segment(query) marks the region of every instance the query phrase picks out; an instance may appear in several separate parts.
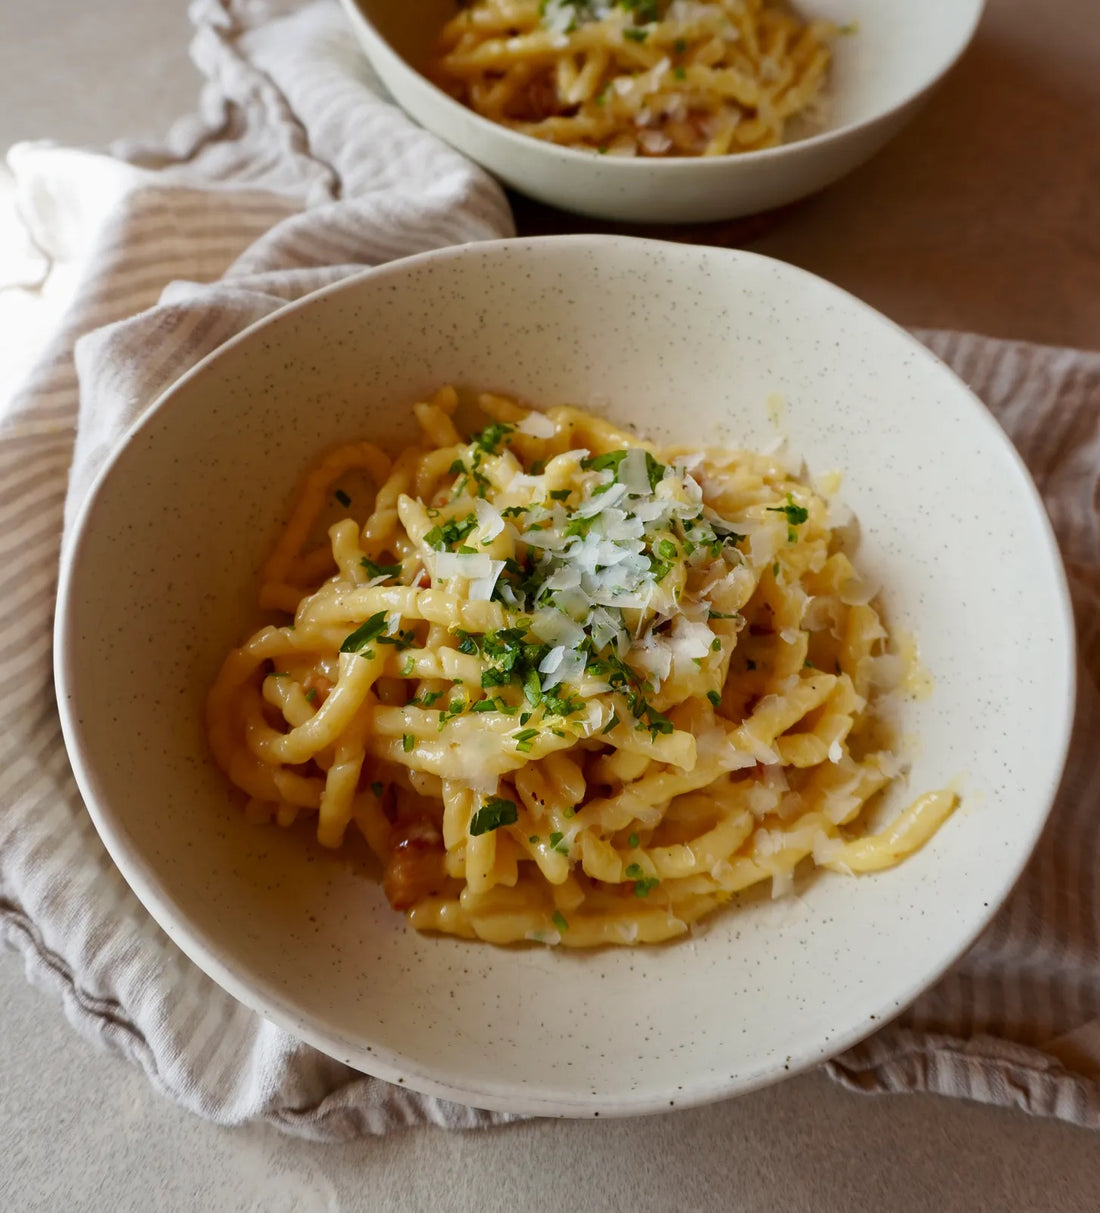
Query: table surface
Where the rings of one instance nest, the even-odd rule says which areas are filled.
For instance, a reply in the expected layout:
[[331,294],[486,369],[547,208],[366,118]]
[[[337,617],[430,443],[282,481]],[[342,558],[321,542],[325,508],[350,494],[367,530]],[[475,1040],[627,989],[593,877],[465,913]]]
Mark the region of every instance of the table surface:
[[[1100,1189],[1100,1139],[1067,1125],[932,1096],[864,1097],[847,1094],[816,1072],[714,1107],[635,1120],[599,1123],[539,1121],[466,1135],[421,1128],[335,1148],[300,1142],[261,1128],[223,1129],[200,1121],[159,1097],[139,1072],[76,1036],[53,999],[25,983],[19,956],[0,954],[0,1209],[341,1210],[554,1209],[925,1210],[1095,1210]],[[665,235],[749,246],[827,276],[904,324],[955,328],[1064,345],[1100,348],[1100,22],[1095,0],[991,0],[974,45],[929,105],[890,147],[848,179],[806,202],[757,220]],[[0,46],[0,148],[27,137],[98,146],[118,136],[161,136],[174,119],[194,107],[199,79],[188,61],[185,5],[40,0],[34,5],[10,5]],[[584,221],[520,208],[523,230],[584,230]]]

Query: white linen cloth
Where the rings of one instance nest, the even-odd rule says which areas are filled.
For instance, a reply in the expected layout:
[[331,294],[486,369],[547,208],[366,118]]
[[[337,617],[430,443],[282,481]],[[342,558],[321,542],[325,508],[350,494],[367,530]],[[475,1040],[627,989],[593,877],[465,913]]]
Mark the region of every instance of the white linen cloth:
[[[298,1135],[331,1141],[417,1123],[469,1128],[510,1118],[420,1096],[366,1076],[313,1051],[242,1007],[189,963],[151,921],[107,858],[77,793],[59,735],[50,656],[52,614],[65,501],[78,502],[111,446],[163,388],[225,339],[286,302],[362,268],[431,247],[512,234],[511,216],[496,184],[386,103],[332,0],[197,0],[195,58],[208,80],[200,117],[178,127],[168,148],[120,147],[113,158],[40,145],[20,145],[8,157],[30,245],[10,261],[8,286],[32,285],[39,293],[0,292],[0,310],[38,300],[78,265],[83,272],[66,314],[24,385],[0,410],[0,668],[6,693],[0,705],[0,937],[23,953],[29,977],[61,998],[71,1022],[85,1035],[135,1060],[159,1090],[202,1115],[225,1124],[264,1119]],[[920,335],[983,395],[1028,461],[1054,518],[1073,583],[1083,657],[1077,739],[1055,815],[1024,878],[994,925],[947,977],[896,1022],[828,1066],[833,1077],[860,1091],[934,1090],[1100,1126],[1100,899],[1093,873],[1099,860],[1096,673],[1100,668],[1100,356],[942,332]]]

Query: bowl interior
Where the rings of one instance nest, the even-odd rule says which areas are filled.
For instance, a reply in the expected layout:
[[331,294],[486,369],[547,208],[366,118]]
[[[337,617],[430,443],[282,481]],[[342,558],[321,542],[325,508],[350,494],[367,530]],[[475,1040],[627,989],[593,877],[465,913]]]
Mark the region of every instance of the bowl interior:
[[[821,18],[854,27],[855,35],[838,38],[824,130],[835,130],[872,119],[906,102],[942,73],[966,44],[983,5],[981,0],[798,0],[797,9],[804,17]],[[429,61],[438,31],[459,7],[454,0],[427,0],[414,6],[399,0],[352,0],[364,17],[408,65],[420,73]]]
[[[188,954],[236,996],[329,1053],[382,1077],[482,1106],[562,1114],[642,1112],[712,1099],[772,1080],[834,1052],[894,1014],[953,960],[988,920],[1026,862],[1058,782],[1071,713],[1071,631],[1062,571],[1036,494],[1001,431],[956,378],[909,337],[851,297],[802,271],[749,253],[583,236],[463,246],[385,266],[289,308],[221,349],[162,398],[115,457],[85,507],[63,576],[58,621],[59,702],[76,775],[112,857],[155,917]],[[393,444],[413,430],[401,407],[445,381],[513,392],[537,404],[582,403],[661,439],[759,448],[783,431],[815,472],[842,471],[844,498],[861,518],[861,562],[883,585],[892,623],[916,634],[935,692],[906,705],[900,727],[912,740],[912,778],[891,802],[953,781],[964,804],[928,847],[894,871],[856,880],[830,876],[801,887],[798,898],[733,907],[680,945],[571,954],[536,947],[503,949],[417,935],[389,908],[362,852],[324,853],[304,833],[246,826],[207,754],[200,724],[204,694],[225,651],[250,628],[255,574],[305,463],[322,447],[357,435]]]

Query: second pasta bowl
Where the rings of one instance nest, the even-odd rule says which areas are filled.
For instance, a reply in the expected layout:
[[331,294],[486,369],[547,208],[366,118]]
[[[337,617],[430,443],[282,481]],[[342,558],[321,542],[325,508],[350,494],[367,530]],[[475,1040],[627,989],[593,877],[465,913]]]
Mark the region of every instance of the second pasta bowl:
[[[652,1111],[744,1091],[830,1056],[896,1012],[941,972],[986,923],[1026,862],[1058,782],[1072,709],[1072,643],[1064,581],[1044,513],[1017,457],[981,405],[919,344],[849,296],[796,269],[749,254],[609,239],[579,238],[467,245],[388,265],[294,305],[225,346],[159,400],[116,456],[85,504],[62,583],[57,639],[60,704],[76,775],[111,855],[151,912],[196,962],[243,1001],[331,1055],[384,1078],[479,1106],[564,1116]],[[862,709],[894,686],[891,741]],[[957,500],[977,466],[985,491]]]
[[[583,109],[596,115],[587,151],[553,141],[566,135],[544,125],[545,139],[531,136],[532,122],[509,127],[461,103],[428,78],[441,29],[461,9],[451,0],[412,5],[395,0],[342,0],[351,26],[386,88],[413,118],[521,193],[569,211],[622,222],[682,223],[729,219],[789,203],[834,182],[871,156],[899,131],[967,46],[983,9],[983,0],[806,0],[794,6],[801,20],[827,22],[848,31],[834,42],[828,75],[819,98],[786,128],[781,144],[736,152],[737,139],[759,121],[759,106],[750,106],[734,135],[734,154],[686,155],[668,141],[695,126],[726,151],[729,132],[709,110],[714,85],[705,83],[715,44],[739,45],[754,31],[731,25],[701,39],[692,29],[710,24],[718,5],[543,5],[521,3],[497,7],[527,14],[515,27],[489,21],[489,45],[471,50],[457,76],[485,94],[509,86],[508,72],[516,72],[525,101],[516,112],[532,117],[549,111],[569,116],[606,47],[554,49],[566,25],[584,21],[590,10],[610,11],[615,30],[608,36],[611,53],[623,59],[621,75]],[[762,82],[785,71],[785,38],[759,64]],[[616,107],[630,110],[613,129],[598,124]],[[666,101],[679,107],[664,119],[655,112]],[[755,4],[734,6],[743,12],[761,8]],[[650,23],[647,16],[664,14],[664,22]],[[768,103],[783,108],[785,93]],[[791,85],[802,87],[801,67]],[[576,118],[555,119],[568,127]],[[699,64],[692,59],[699,39]]]

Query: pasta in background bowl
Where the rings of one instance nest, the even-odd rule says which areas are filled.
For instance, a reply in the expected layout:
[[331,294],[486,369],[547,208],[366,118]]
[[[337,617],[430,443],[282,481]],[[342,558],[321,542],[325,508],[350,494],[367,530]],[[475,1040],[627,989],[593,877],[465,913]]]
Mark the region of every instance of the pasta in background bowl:
[[[530,0],[479,0],[463,12],[453,0],[432,0],[413,6],[393,0],[342,0],[349,22],[386,88],[412,117],[523,194],[567,210],[620,222],[683,223],[726,219],[781,206],[830,184],[863,162],[895,135],[968,45],[984,6],[981,0],[802,0],[790,7],[771,0],[659,3],[554,0],[541,7]],[[769,44],[770,54],[740,52],[757,35]],[[485,28],[484,40],[462,32],[466,21]],[[780,22],[784,32],[776,39],[768,33],[768,22]],[[507,30],[492,36],[506,18]]]
[[[1062,569],[1042,507],[1015,453],[982,406],[950,372],[907,335],[851,297],[800,270],[747,253],[580,236],[463,246],[392,263],[289,307],[214,353],[155,404],[102,474],[81,513],[62,573],[56,640],[59,704],[76,776],[109,852],[150,912],[194,961],[237,997],[305,1040],[368,1073],[479,1106],[558,1115],[630,1114],[704,1102],[762,1085],[834,1054],[898,1011],[941,973],[987,923],[1025,864],[1057,788],[1072,715],[1072,630]],[[561,405],[586,406],[618,431],[573,419],[588,461],[616,455],[552,485],[525,463],[532,496],[582,512],[598,488],[645,509],[649,462],[626,456],[640,434],[662,471],[655,484],[693,518],[688,475],[657,459],[671,447],[766,451],[809,477],[777,478],[766,501],[779,561],[801,561],[826,496],[854,510],[845,543],[899,641],[914,636],[930,693],[898,698],[894,735],[908,771],[887,789],[879,816],[889,822],[921,792],[946,788],[960,804],[923,846],[893,869],[857,877],[795,871],[792,896],[738,895],[677,940],[633,948],[497,947],[410,929],[384,896],[380,868],[361,839],[334,852],[315,841],[317,817],[284,830],[250,823],[207,748],[202,707],[226,654],[249,634],[260,568],[276,546],[304,467],[324,450],[362,440],[395,457],[417,439],[413,403],[427,404],[444,468],[435,472],[440,492],[477,472],[491,482],[504,442],[475,465],[465,422],[458,456],[450,448],[448,383],[484,388],[547,409],[542,427],[562,424]],[[528,743],[518,713],[528,676],[512,685],[509,643],[469,620],[451,653],[502,674],[469,696],[469,712]],[[339,522],[372,485],[326,482],[321,528],[334,523],[366,606],[379,591],[410,606],[422,590],[380,563],[413,552],[352,544]],[[696,631],[682,647],[703,692],[697,717],[661,699],[661,666],[638,714],[643,742],[705,737],[711,710],[735,723],[743,705],[707,699],[720,657],[695,653]],[[483,573],[463,514],[423,519],[397,502],[411,544],[423,543],[440,578]],[[414,612],[378,627],[375,608],[354,631],[342,615],[332,625],[348,662],[368,670],[387,635],[397,656],[426,651]],[[484,799],[463,823],[472,838],[512,828],[501,799],[531,811],[523,795],[491,794],[475,752],[469,782]],[[418,712],[411,746],[388,724],[389,755],[431,757],[443,708],[401,700],[392,711]],[[639,539],[657,584],[672,576],[673,544],[713,542],[652,509],[671,533]],[[309,686],[290,658],[278,658],[298,687],[264,691],[306,722]],[[643,905],[655,849],[638,830],[639,876],[626,876],[628,897]],[[291,611],[313,582],[297,580],[289,563],[268,606]],[[555,697],[549,635],[538,650],[538,694]],[[550,737],[571,727],[569,705],[539,703]],[[799,746],[829,754],[836,737],[804,731]],[[736,623],[703,620],[725,652]],[[768,648],[798,641],[765,628],[752,640]],[[568,487],[587,496],[562,503],[548,495]],[[806,650],[811,666],[828,664],[823,650]],[[771,594],[768,566],[751,576]]]

